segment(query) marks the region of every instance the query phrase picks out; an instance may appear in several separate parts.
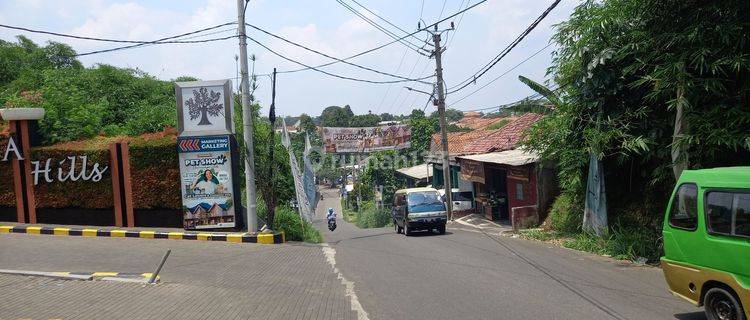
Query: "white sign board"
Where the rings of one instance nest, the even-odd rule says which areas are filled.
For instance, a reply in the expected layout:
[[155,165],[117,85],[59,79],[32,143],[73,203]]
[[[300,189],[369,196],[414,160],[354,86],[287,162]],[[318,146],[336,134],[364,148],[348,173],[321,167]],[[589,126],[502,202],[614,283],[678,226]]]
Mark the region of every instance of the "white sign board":
[[178,109],[178,130],[180,136],[217,135],[234,133],[234,127],[232,119],[233,99],[230,79],[213,81],[179,82],[175,84],[175,91]]

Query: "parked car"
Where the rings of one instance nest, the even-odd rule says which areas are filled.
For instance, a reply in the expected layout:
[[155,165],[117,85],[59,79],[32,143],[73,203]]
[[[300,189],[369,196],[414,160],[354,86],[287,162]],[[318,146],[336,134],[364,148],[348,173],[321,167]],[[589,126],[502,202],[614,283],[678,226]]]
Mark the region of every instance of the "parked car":
[[447,218],[445,206],[437,190],[433,188],[410,188],[406,189],[397,190],[394,195],[394,200],[392,210],[392,216],[396,232],[399,233],[403,232],[407,236],[411,235],[413,230],[427,230],[431,231],[435,228],[440,234],[444,234],[446,229]]
[[[455,211],[459,211],[470,210],[474,208],[473,203],[473,192],[469,191],[460,192],[458,188],[453,188],[451,196],[453,205],[452,209]],[[443,201],[445,202],[445,189],[439,189],[438,191]]]
[[750,167],[733,167],[684,171],[677,183],[665,216],[663,227],[664,256],[660,261],[667,282],[672,293],[687,300],[697,306],[704,306],[708,319],[728,319],[747,320],[750,316],[750,236]]

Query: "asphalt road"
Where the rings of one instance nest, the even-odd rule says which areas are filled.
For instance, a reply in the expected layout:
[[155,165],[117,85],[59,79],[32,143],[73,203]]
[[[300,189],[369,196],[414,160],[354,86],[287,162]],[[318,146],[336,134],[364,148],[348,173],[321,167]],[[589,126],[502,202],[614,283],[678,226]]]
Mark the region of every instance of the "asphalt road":
[[359,300],[371,319],[684,319],[705,319],[701,310],[668,294],[660,268],[640,266],[537,242],[450,228],[445,235],[423,234],[409,237],[395,232],[392,228],[360,229],[339,219],[337,229],[333,232],[327,231],[323,215],[327,207],[332,207],[341,213],[340,202],[335,189],[323,190],[325,197],[318,209],[316,225],[324,234],[329,245],[336,250],[336,265],[347,279],[353,282]]
[[151,272],[167,248],[173,251],[161,274],[162,283],[156,286],[98,281],[70,281],[20,276],[0,275],[0,319],[360,319],[706,319],[700,310],[670,295],[659,269],[634,265],[536,242],[486,234],[469,227],[452,225],[445,235],[423,234],[407,237],[390,228],[360,229],[340,219],[338,230],[329,233],[323,217],[327,207],[332,207],[341,212],[336,190],[325,189],[325,198],[318,208],[315,224],[325,235],[327,243],[322,245],[294,243],[266,245],[178,240],[156,240],[125,238],[92,238],[0,233],[0,269],[17,269],[37,271],[106,271],[132,273]]

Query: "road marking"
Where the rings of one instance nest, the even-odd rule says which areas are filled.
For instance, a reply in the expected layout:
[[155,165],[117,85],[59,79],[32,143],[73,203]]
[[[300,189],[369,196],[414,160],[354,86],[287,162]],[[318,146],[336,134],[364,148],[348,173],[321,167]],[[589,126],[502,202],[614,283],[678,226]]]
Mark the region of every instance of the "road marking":
[[359,301],[354,289],[355,285],[354,282],[347,280],[336,266],[335,255],[337,251],[326,243],[320,245],[322,250],[325,256],[327,261],[333,269],[334,273],[336,273],[338,278],[345,287],[346,296],[350,297],[351,309],[357,312],[358,320],[369,320],[368,314],[363,308]]

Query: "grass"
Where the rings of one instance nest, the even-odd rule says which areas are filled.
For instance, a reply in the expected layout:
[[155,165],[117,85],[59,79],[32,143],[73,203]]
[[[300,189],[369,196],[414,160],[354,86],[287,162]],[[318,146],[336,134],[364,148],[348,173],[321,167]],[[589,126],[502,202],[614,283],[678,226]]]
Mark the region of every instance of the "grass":
[[379,228],[393,225],[392,224],[392,218],[388,209],[381,208],[377,208],[373,201],[366,201],[362,202],[362,207],[360,211],[355,211],[346,207],[342,198],[343,219],[348,222],[354,224],[360,228]]
[[607,255],[616,259],[636,261],[645,259],[648,262],[653,263],[658,262],[660,256],[662,255],[659,237],[658,233],[652,231],[645,228],[624,227],[616,224],[608,233],[601,237],[599,237],[594,234],[586,232],[570,233],[562,233],[551,230],[537,229],[524,230],[520,232],[522,238],[547,242],[551,242],[559,244],[567,248],[602,255]]

